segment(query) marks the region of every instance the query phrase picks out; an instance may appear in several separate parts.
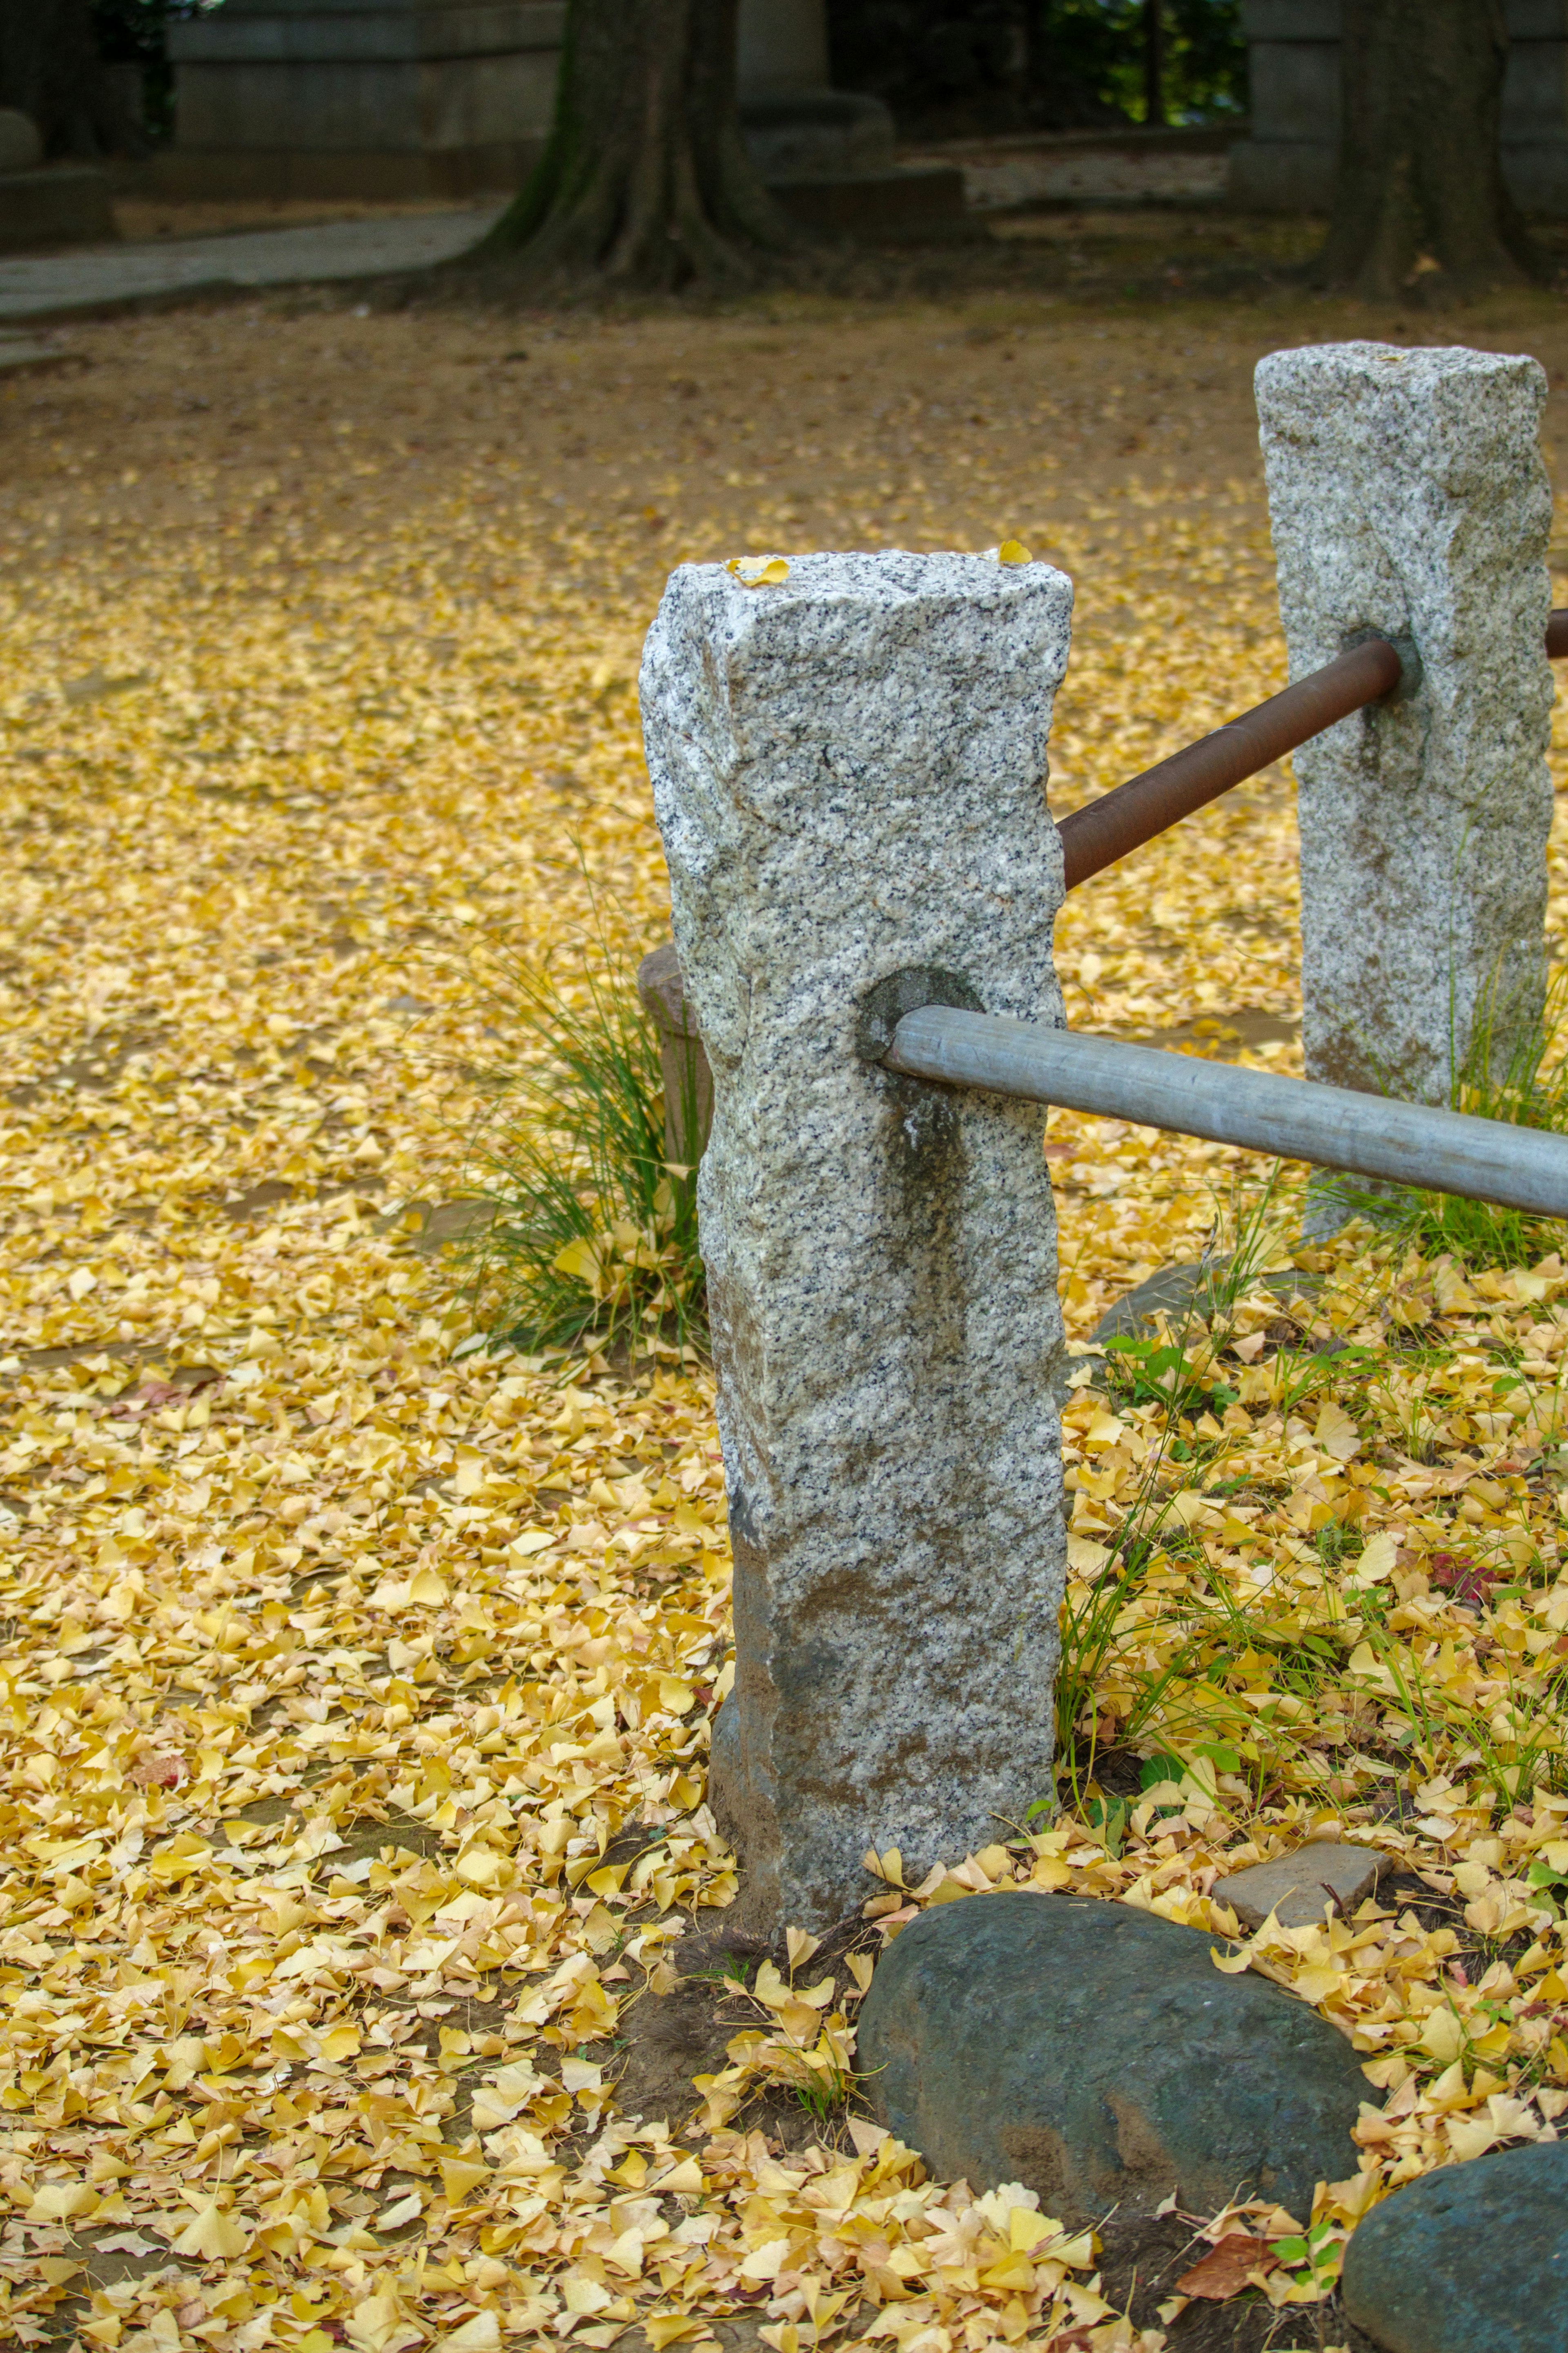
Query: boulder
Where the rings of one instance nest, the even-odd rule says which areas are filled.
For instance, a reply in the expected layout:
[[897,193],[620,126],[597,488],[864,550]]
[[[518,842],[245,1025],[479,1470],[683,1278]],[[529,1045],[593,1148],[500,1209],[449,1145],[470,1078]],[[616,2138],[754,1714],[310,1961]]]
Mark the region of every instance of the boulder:
[[1368,2087],[1350,2042],[1310,2009],[1259,1978],[1215,1970],[1213,1936],[1131,1907],[1079,1897],[1021,1892],[974,1897],[930,1910],[905,1929],[879,1965],[862,2010],[857,2063],[879,2118],[944,2178],[964,2177],[976,2190],[1016,2179],[1038,2191],[1044,2210],[1079,2227],[1119,2202],[1125,2216],[1145,2213],[1177,2188],[1189,2211],[1213,2211],[1245,2186],[1271,2197],[1306,2222],[1316,2182],[1353,2173],[1357,2152],[1349,2136]]
[[1568,2353],[1568,2143],[1523,2146],[1426,2174],[1397,2190],[1361,2222],[1347,2249],[1342,2282],[1342,2305],[1352,2324],[1390,2353]]

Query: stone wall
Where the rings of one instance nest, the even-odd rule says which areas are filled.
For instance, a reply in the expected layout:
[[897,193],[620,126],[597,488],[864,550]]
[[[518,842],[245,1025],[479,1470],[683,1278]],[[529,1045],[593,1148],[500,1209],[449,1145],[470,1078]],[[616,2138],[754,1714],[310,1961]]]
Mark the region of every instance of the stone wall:
[[[153,175],[161,193],[178,197],[396,197],[515,191],[542,154],[552,125],[565,0],[226,0],[222,8],[168,28],[175,79],[175,145],[153,160]],[[742,130],[758,169],[806,226],[818,230],[861,227],[887,236],[962,226],[963,185],[956,169],[896,167],[892,118],[878,100],[829,87],[825,0],[741,0],[738,61]]]
[[[1250,136],[1231,149],[1230,198],[1247,209],[1287,212],[1327,210],[1331,203],[1340,131],[1340,48],[1342,0],[1242,0],[1249,58]],[[1504,0],[1511,46],[1503,96],[1501,146],[1505,174],[1516,200],[1528,212],[1568,217],[1568,0]]]
[[176,138],[174,149],[156,160],[161,192],[214,196],[385,197],[464,194],[518,186],[542,153],[551,122],[565,0],[226,0],[221,11],[170,26],[169,45],[176,73]]

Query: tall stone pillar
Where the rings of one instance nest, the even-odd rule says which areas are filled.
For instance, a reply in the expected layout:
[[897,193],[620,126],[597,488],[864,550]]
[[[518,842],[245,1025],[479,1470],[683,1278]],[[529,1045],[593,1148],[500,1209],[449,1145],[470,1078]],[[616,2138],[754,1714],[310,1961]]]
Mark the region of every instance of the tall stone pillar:
[[826,0],[742,0],[740,11],[738,64],[740,84],[743,97],[784,95],[825,89],[830,85]]
[[1050,1379],[1061,1350],[1053,1209],[1038,1107],[902,1079],[879,1063],[899,1014],[923,1001],[961,1002],[1035,1023],[1064,1021],[1049,947],[1063,867],[1044,791],[1051,702],[1067,661],[1072,587],[1048,565],[900,554],[797,557],[782,585],[746,588],[722,566],[683,566],[673,575],[647,641],[640,682],[647,754],[671,881],[676,945],[713,1075],[716,1106],[699,1190],[735,1568],[736,1683],[716,1728],[711,1800],[744,1862],[743,1917],[761,1926],[827,1926],[864,1899],[866,1848],[899,1848],[907,1877],[986,1843],[1052,1788],[1052,1703],[1065,1556],[1058,1428]]
[[1331,204],[1341,132],[1342,105],[1341,69],[1342,0],[1242,0],[1242,22],[1248,47],[1248,137],[1229,148],[1229,199],[1242,209],[1289,212],[1326,212]]
[[1510,194],[1524,211],[1560,219],[1568,216],[1568,0],[1505,0],[1510,44],[1502,96],[1500,143],[1504,174]]
[[1536,440],[1547,379],[1534,359],[1455,348],[1414,350],[1361,342],[1274,353],[1258,365],[1257,393],[1282,614],[1293,678],[1321,666],[1369,631],[1389,636],[1408,649],[1410,682],[1386,702],[1343,721],[1294,754],[1300,836],[1303,1031],[1309,1078],[1417,1101],[1447,1103],[1452,1072],[1488,1044],[1495,1073],[1531,1036],[1543,999],[1546,850],[1553,798],[1546,761],[1553,687],[1543,643],[1551,591],[1544,561],[1552,502]]

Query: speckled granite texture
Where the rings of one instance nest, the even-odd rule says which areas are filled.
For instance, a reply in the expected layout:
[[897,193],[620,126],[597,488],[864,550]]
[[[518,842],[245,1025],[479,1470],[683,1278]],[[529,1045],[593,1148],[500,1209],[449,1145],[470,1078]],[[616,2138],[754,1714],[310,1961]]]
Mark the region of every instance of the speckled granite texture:
[[1421,678],[1384,706],[1355,714],[1294,754],[1301,834],[1303,1034],[1309,1077],[1429,1103],[1448,1100],[1452,1045],[1461,1064],[1477,1024],[1490,1030],[1494,1069],[1539,1013],[1544,983],[1545,850],[1552,798],[1545,760],[1552,686],[1542,642],[1551,594],[1544,562],[1552,503],[1536,438],[1547,379],[1535,360],[1454,348],[1411,351],[1362,342],[1272,353],[1258,365],[1257,396],[1291,678],[1322,665],[1372,630],[1415,644]]
[[747,589],[719,565],[674,573],[647,644],[640,687],[648,758],[671,880],[676,943],[715,1081],[716,1111],[700,1187],[735,1566],[736,1684],[714,1740],[713,1806],[743,1855],[747,1923],[824,1927],[866,1897],[865,1848],[898,1846],[910,1877],[987,1842],[1051,1786],[1053,1687],[1064,1562],[1058,1430],[1050,1381],[1061,1352],[1054,1219],[1038,1108],[903,1080],[868,1059],[903,1003],[944,999],[1060,1027],[1064,1017],[1049,950],[1063,866],[1044,790],[1049,711],[1068,658],[1072,587],[1058,571],[973,556],[894,554],[796,557],[783,586]]

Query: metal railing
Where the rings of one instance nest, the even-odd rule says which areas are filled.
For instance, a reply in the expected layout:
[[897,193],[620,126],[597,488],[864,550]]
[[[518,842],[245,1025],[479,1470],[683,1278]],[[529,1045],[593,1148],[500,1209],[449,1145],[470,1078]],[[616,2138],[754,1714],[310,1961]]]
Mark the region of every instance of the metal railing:
[[[1405,677],[1405,659],[1391,640],[1374,635],[1255,708],[1060,820],[1066,886],[1069,891],[1340,721],[1393,693]],[[1550,614],[1544,647],[1550,659],[1568,658],[1568,607]]]
[[[1105,1038],[1041,1028],[933,1003],[902,1017],[882,1061],[896,1072],[942,1083],[972,1087],[1163,1129],[1394,1183],[1483,1199],[1540,1216],[1568,1218],[1568,1136],[1211,1061]],[[1332,725],[1394,691],[1405,677],[1406,659],[1390,639],[1371,636],[1316,671],[1059,822],[1068,891]],[[679,1071],[686,1114],[670,1113],[668,1142],[673,1157],[687,1163],[700,1158],[711,1108],[711,1084],[700,1042],[686,1014],[679,966],[671,947],[645,959],[638,984],[659,1030],[668,1099]],[[1568,658],[1568,607],[1550,614],[1544,646],[1549,659]]]
[[973,1088],[1196,1136],[1393,1183],[1482,1199],[1544,1217],[1568,1218],[1568,1136],[1157,1050],[931,1004],[903,1016],[883,1060],[887,1068],[924,1080]]

